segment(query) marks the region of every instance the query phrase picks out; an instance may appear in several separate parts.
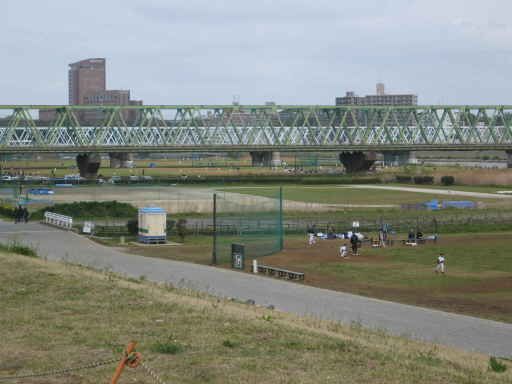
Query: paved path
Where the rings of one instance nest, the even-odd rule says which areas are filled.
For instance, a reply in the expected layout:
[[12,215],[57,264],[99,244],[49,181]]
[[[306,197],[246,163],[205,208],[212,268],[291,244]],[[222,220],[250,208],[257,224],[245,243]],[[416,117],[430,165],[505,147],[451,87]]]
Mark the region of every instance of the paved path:
[[175,285],[194,289],[225,297],[234,297],[242,300],[253,299],[259,305],[274,305],[277,309],[301,315],[307,315],[349,323],[358,322],[367,327],[384,329],[394,334],[407,336],[432,342],[455,346],[465,349],[500,356],[512,356],[512,324],[503,323],[363,297],[355,295],[321,289],[261,276],[251,275],[218,268],[126,254],[115,249],[102,246],[76,234],[46,227],[38,224],[13,224],[0,221],[0,241],[4,242],[10,239],[15,239],[36,247],[40,255],[52,260],[64,260],[90,266],[99,269],[107,269],[133,277],[145,276],[149,280],[161,282],[169,282]]
[[512,199],[511,195],[493,193],[475,192],[443,189],[425,188],[407,187],[393,186],[371,185],[351,185],[349,186],[339,186],[339,188],[369,189],[373,189],[390,190],[412,192],[433,194],[442,195],[460,196],[481,198],[494,199]]

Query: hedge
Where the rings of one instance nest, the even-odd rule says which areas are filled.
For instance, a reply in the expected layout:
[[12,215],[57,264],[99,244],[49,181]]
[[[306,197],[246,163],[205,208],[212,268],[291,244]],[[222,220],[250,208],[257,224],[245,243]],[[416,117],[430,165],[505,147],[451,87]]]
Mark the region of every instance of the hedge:
[[138,211],[137,208],[129,204],[115,201],[97,202],[91,201],[93,202],[79,202],[56,204],[50,207],[43,208],[36,211],[32,214],[32,218],[37,219],[42,219],[45,211],[49,211],[75,218],[126,218],[136,216]]
[[433,184],[434,180],[434,177],[432,176],[415,176],[414,175],[413,180],[415,184]]
[[446,186],[453,185],[455,182],[455,178],[452,176],[442,176],[441,179],[441,183]]

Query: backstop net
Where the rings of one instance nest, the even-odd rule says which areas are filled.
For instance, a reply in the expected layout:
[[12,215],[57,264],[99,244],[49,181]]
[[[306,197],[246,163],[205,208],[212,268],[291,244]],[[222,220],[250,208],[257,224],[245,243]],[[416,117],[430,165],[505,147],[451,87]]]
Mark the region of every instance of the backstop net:
[[283,217],[282,192],[281,188],[265,188],[263,196],[252,195],[247,189],[244,193],[226,192],[215,192],[214,197],[214,234],[214,240],[212,262],[219,264],[231,262],[231,244],[240,244],[244,246],[246,260],[276,253],[283,249]]

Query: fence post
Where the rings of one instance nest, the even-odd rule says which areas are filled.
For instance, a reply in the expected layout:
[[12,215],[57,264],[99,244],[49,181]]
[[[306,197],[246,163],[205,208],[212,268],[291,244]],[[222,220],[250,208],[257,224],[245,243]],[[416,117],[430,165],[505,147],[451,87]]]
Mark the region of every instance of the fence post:
[[283,190],[282,186],[280,186],[279,193],[279,238],[280,250],[284,250],[284,244],[283,223]]
[[217,195],[215,192],[213,195],[213,239],[212,260],[212,264],[215,265],[217,264],[217,226],[216,222],[217,204]]

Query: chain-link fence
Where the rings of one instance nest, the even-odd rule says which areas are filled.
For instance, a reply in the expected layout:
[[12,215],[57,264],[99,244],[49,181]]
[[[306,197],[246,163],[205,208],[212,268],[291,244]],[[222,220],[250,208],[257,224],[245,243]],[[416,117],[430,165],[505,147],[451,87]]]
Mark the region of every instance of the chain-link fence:
[[273,254],[283,249],[283,235],[282,188],[274,188],[264,197],[247,195],[247,198],[234,197],[230,192],[216,192],[214,196],[214,228],[213,232],[214,240],[213,254],[215,263],[225,263],[230,261],[231,244],[240,244],[244,246],[246,257],[253,258]]

